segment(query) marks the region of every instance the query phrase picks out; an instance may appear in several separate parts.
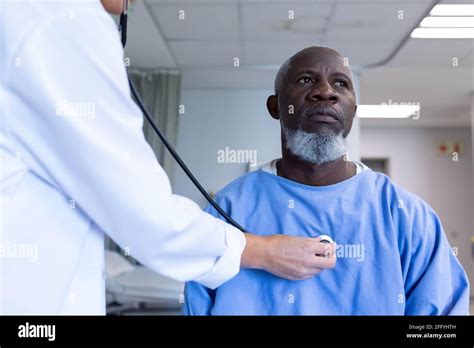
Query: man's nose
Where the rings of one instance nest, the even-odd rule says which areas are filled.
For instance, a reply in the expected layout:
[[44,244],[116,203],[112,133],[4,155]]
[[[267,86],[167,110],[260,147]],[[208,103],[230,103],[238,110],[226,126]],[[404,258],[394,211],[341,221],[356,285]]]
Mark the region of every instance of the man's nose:
[[336,92],[335,91],[327,81],[319,81],[319,83],[315,84],[313,88],[310,92],[308,96],[308,98],[314,101],[329,101],[333,103],[337,102],[338,101],[338,97]]

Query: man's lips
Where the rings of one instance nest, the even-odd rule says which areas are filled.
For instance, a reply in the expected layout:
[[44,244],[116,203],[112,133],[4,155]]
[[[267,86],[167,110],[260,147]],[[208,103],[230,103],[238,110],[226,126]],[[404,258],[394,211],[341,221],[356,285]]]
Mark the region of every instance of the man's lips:
[[339,121],[334,117],[326,114],[317,113],[313,113],[315,114],[311,114],[307,117],[312,121],[313,121],[325,123],[335,123]]

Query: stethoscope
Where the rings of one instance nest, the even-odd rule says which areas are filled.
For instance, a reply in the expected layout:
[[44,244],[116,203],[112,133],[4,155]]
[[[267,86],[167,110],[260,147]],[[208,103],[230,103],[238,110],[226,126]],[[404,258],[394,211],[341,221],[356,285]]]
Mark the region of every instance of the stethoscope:
[[[132,93],[139,107],[151,125],[154,131],[161,140],[167,149],[173,157],[189,178],[204,197],[219,213],[222,216],[232,225],[242,231],[247,233],[249,232],[234,220],[217,204],[198,181],[184,162],[171,145],[154,121],[151,115],[145,106],[136,89],[129,74],[127,73],[129,85]],[[127,38],[128,3],[128,0],[123,0],[123,11],[120,17],[119,26],[119,30],[121,34],[121,40],[123,47],[125,47]],[[320,235],[321,242],[326,243],[334,243],[331,237],[324,235]]]

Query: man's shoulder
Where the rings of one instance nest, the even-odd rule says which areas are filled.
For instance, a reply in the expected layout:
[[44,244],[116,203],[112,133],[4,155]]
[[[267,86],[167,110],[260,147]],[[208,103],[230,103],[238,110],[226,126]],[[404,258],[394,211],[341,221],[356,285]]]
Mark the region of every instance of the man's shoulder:
[[247,190],[255,187],[255,185],[261,184],[265,180],[269,178],[267,177],[272,175],[259,169],[245,174],[235,179],[228,184],[217,192],[216,196],[222,198],[231,198],[239,196],[247,192],[252,192]]
[[434,213],[433,208],[421,197],[419,195],[412,192],[407,188],[396,182],[386,174],[378,172],[373,172],[374,174],[373,179],[381,194],[386,197],[386,199],[390,201],[392,205],[398,209],[402,209],[408,213],[418,213],[422,212],[427,213]]

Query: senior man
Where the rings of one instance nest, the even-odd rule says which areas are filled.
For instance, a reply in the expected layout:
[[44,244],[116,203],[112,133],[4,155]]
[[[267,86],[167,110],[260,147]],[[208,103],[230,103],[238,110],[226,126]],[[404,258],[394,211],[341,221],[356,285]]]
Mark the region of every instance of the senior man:
[[[214,291],[194,282],[187,283],[184,312],[191,315],[230,314],[270,315],[275,314],[293,315],[304,314],[337,315],[429,315],[468,314],[469,283],[464,270],[454,255],[445,235],[439,218],[427,203],[395,183],[386,175],[374,172],[360,162],[345,160],[346,147],[345,140],[351,129],[357,106],[351,71],[344,63],[342,56],[333,49],[322,47],[309,47],[297,53],[281,66],[275,82],[275,94],[267,99],[268,111],[273,118],[280,121],[281,129],[282,158],[274,160],[256,171],[245,175],[232,182],[217,194],[217,201],[235,219],[254,232],[265,236],[270,231],[308,237],[316,237],[323,234],[331,236],[337,243],[336,252],[338,260],[335,268],[323,271],[317,277],[293,283],[260,270],[243,270],[234,278]],[[211,207],[207,209],[212,215],[219,216]]]

